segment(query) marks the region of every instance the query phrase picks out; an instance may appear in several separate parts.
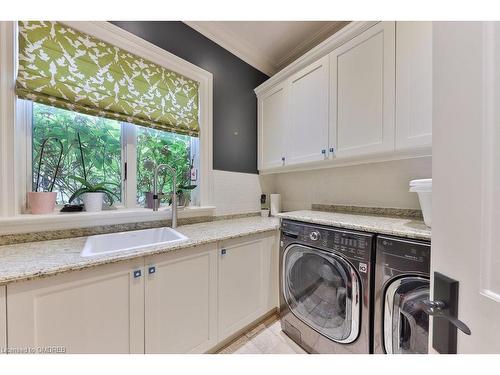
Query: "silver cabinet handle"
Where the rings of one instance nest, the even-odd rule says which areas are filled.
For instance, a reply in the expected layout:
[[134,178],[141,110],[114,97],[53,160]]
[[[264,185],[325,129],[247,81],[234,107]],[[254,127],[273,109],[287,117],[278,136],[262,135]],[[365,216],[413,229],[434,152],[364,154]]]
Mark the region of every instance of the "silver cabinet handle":
[[285,163],[285,157],[282,157],[282,164],[284,167]]
[[415,304],[415,307],[419,308],[430,316],[436,318],[440,318],[444,319],[448,321],[452,324],[458,329],[467,335],[471,335],[471,331],[469,327],[463,322],[457,318],[448,314],[448,308],[444,302],[440,301],[435,301],[425,300]]
[[334,154],[334,147],[330,147],[329,150],[330,153]]
[[327,156],[326,149],[322,149],[321,152],[326,160]]
[[142,271],[140,270],[134,270],[133,272],[133,276],[134,278],[138,278],[142,276]]

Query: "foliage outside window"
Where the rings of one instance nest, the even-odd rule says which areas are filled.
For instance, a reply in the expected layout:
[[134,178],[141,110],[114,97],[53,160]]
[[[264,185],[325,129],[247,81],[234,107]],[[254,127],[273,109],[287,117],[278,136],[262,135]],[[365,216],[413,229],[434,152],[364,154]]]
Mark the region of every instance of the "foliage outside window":
[[[136,183],[137,203],[143,205],[145,201],[145,192],[151,192],[153,173],[144,166],[145,160],[151,160],[158,164],[166,163],[177,169],[178,188],[197,183],[191,181],[191,167],[197,155],[192,154],[192,145],[198,143],[198,138],[137,126],[133,126],[136,139],[136,151],[137,181],[124,181],[125,161],[123,157],[127,144],[122,141],[124,130],[124,123],[114,120],[88,115],[33,102],[32,131],[32,158],[33,184],[35,186],[41,145],[45,138],[54,137],[60,139],[64,147],[64,154],[60,169],[55,182],[54,191],[58,191],[57,204],[65,204],[73,192],[80,187],[79,183],[69,176],[84,176],[78,140],[78,133],[83,146],[85,166],[88,181],[94,183],[107,182],[120,201],[124,203],[123,184]],[[45,190],[50,184],[58,160],[58,150],[55,144],[48,143],[42,161],[40,181],[40,190]],[[171,177],[163,172],[159,178],[158,186],[165,195],[163,201],[167,203],[171,188]]]
[[[141,204],[145,204],[145,193],[152,191],[153,171],[145,167],[144,163],[148,160],[153,160],[157,165],[162,164],[167,164],[176,168],[177,172],[177,183],[179,187],[190,184],[191,158],[190,146],[191,144],[191,137],[189,136],[166,132],[137,126],[137,201]],[[160,173],[158,180],[158,189],[165,194],[164,201],[167,201],[171,193],[172,176],[164,171]]]

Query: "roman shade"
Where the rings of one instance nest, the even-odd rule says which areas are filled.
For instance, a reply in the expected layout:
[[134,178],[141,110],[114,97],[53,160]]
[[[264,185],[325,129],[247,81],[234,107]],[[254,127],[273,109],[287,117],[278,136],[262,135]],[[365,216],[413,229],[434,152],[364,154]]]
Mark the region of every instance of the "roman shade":
[[110,44],[57,22],[28,21],[19,23],[19,65],[16,86],[16,94],[22,98],[87,114],[104,117],[168,131],[195,136],[199,135],[198,104],[198,82],[181,75]]

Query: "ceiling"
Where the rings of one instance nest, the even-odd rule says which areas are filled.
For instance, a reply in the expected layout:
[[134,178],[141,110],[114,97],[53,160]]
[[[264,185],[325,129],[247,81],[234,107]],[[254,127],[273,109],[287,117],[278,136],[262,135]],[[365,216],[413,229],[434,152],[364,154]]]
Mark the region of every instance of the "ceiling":
[[346,25],[348,21],[190,21],[185,23],[240,58],[264,73],[271,76],[323,41]]

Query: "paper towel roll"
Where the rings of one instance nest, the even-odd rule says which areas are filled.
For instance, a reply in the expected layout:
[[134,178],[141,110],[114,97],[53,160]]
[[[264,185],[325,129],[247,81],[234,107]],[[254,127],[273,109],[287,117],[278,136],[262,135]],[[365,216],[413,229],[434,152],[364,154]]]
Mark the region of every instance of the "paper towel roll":
[[281,195],[279,194],[270,194],[270,211],[272,216],[273,216],[281,212]]

